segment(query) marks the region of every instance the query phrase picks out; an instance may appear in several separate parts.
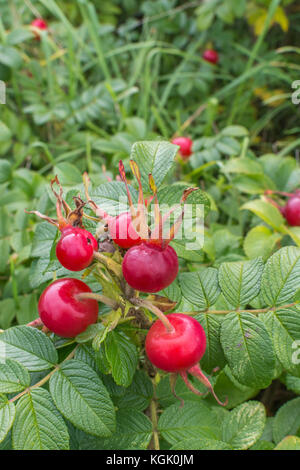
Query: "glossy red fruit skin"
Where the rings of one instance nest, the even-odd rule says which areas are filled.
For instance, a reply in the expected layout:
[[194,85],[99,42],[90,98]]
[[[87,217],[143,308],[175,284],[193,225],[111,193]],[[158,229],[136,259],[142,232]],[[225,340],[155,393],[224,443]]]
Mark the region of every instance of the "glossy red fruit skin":
[[131,214],[128,212],[119,215],[108,220],[108,227],[110,235],[113,240],[116,244],[122,248],[126,249],[132,247],[141,243],[141,239],[135,230],[132,223]]
[[91,233],[84,229],[67,225],[62,231],[61,237],[56,246],[56,255],[60,263],[67,269],[71,271],[81,271],[90,265],[93,259],[94,251],[97,251],[98,247],[97,241]]
[[285,207],[284,211],[284,215],[289,225],[294,226],[300,226],[300,197],[298,196],[292,196],[288,201]]
[[172,143],[179,146],[180,147],[179,152],[181,156],[185,159],[186,159],[192,155],[192,148],[193,142],[190,138],[186,137],[177,137],[179,138],[174,138],[172,141]]
[[204,355],[206,347],[206,336],[204,330],[198,321],[187,315],[180,313],[166,315],[168,319],[174,328],[174,332],[168,332],[162,322],[158,319],[151,327],[147,335],[145,345],[147,355],[152,364],[158,368],[167,372],[178,372],[186,370],[197,364]]
[[178,273],[178,258],[176,252],[171,246],[167,246],[164,250],[159,246],[149,243],[143,243],[128,250],[123,260],[122,267],[124,278],[131,287],[142,292],[151,293],[159,292],[161,290],[165,288],[174,281]]
[[73,337],[84,331],[91,324],[96,323],[98,316],[98,302],[93,299],[78,300],[75,295],[86,292],[92,292],[90,288],[83,282],[79,280],[70,278],[56,280],[48,286],[43,292],[39,300],[38,305],[39,316],[46,327],[57,335],[68,338]]
[[46,21],[41,18],[37,18],[31,22],[31,26],[32,26],[41,30],[46,30],[48,29],[48,25],[47,25]]
[[215,50],[211,49],[206,49],[208,50],[205,50],[202,56],[204,60],[205,60],[211,63],[216,64],[217,64],[219,60],[219,56],[217,52]]

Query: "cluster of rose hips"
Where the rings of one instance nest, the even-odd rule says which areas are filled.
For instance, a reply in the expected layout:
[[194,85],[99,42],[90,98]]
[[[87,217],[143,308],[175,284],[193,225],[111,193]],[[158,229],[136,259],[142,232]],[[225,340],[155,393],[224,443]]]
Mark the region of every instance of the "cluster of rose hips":
[[267,197],[267,200],[273,205],[278,208],[281,213],[284,217],[290,226],[300,226],[300,188],[292,193],[285,193],[285,192],[269,190],[265,191],[265,195],[277,194],[281,196],[288,197],[288,199],[285,205],[280,205],[272,199]]
[[[134,208],[122,161],[119,165],[120,176],[126,187],[130,210],[115,217],[109,216],[88,197],[88,203],[98,217],[104,221],[105,226],[115,244],[126,251],[122,263],[122,273],[127,284],[134,290],[145,293],[156,293],[170,285],[176,278],[178,271],[178,260],[176,252],[169,244],[176,234],[182,222],[184,209],[169,231],[167,238],[163,233],[163,225],[173,210],[163,217],[160,211],[157,196],[157,191],[152,175],[149,175],[149,184],[153,194],[152,200],[144,200],[141,177],[137,163],[130,161],[131,169],[139,184],[139,196],[137,208]],[[199,363],[206,349],[206,335],[200,323],[186,314],[176,313],[165,315],[155,307],[151,310],[160,317],[151,327],[147,335],[145,347],[148,358],[157,368],[171,373],[171,381],[173,392],[176,397],[174,389],[177,376],[180,375],[192,393],[201,394],[188,380],[188,374],[197,378],[212,392],[218,402],[223,405],[215,395],[211,384],[201,370]],[[98,320],[98,301],[88,285],[79,279],[65,278],[52,282],[43,292],[39,300],[38,309],[41,323],[52,332],[66,338],[76,336]],[[76,207],[73,211],[62,197],[62,190],[57,177],[50,184],[57,201],[56,205],[57,219],[50,218],[36,211],[31,211],[59,228],[61,235],[56,247],[56,256],[61,265],[71,271],[80,271],[91,265],[98,253],[98,243],[94,236],[82,226],[83,209],[85,204],[80,197],[74,198]],[[146,208],[154,199],[155,226],[151,231],[147,223]],[[188,196],[196,188],[190,188],[184,191],[181,201],[183,204]],[[58,184],[60,189],[58,194],[54,189],[54,183]],[[145,301],[144,306],[151,305]]]

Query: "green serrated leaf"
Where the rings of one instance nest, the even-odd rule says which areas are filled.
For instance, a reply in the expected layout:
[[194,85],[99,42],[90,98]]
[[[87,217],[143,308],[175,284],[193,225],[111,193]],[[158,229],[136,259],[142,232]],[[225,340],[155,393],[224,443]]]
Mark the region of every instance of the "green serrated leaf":
[[0,395],[0,442],[2,442],[8,433],[13,423],[15,416],[15,408],[14,404],[9,402],[6,396],[2,395]]
[[5,357],[16,361],[22,364],[30,371],[38,371],[48,369],[57,363],[58,359],[56,350],[50,339],[42,332],[34,328],[25,326],[16,326],[7,330],[0,334],[0,351],[5,351]]
[[270,257],[265,266],[262,277],[261,290],[263,298],[266,304],[270,306],[278,306],[292,302],[296,291],[300,288],[300,249],[292,246],[288,246],[283,248],[282,248]]
[[75,352],[74,358],[85,363],[93,369],[95,370],[96,368],[96,361],[95,352],[91,345],[83,343],[79,345]]
[[123,450],[146,449],[150,441],[152,434],[152,424],[145,414],[133,409],[123,410],[116,412],[116,419],[117,423],[116,427],[116,431],[112,437],[108,438],[98,438],[85,434],[78,430],[75,430],[79,450]]
[[[222,401],[228,400],[228,405],[227,403],[226,408],[230,409],[239,405],[245,401],[255,396],[259,392],[258,388],[251,387],[247,387],[239,383],[230,371],[229,367],[227,365],[218,375],[216,381],[214,385],[214,390],[219,399]],[[210,394],[206,398],[207,403],[214,405],[215,401],[214,397]]]
[[287,389],[292,391],[297,394],[300,395],[300,378],[289,374],[287,374],[285,378],[285,382]]
[[300,450],[300,438],[296,436],[287,436],[281,441],[280,441],[274,449],[275,450],[288,450],[292,451],[296,450]]
[[170,450],[232,450],[232,447],[228,444],[220,440],[200,438],[192,438],[188,439],[185,439],[181,441],[176,443],[176,445],[172,446]]
[[206,339],[207,343],[205,353],[201,361],[201,365],[204,370],[210,372],[216,367],[222,368],[226,363],[223,350],[221,346],[220,337],[221,325],[221,321],[217,319],[215,315],[207,313],[202,313],[195,316],[204,329],[206,334]]
[[131,157],[138,165],[141,173],[142,185],[148,191],[149,189],[148,176],[151,172],[155,181],[157,188],[159,188],[163,182],[166,176],[171,168],[178,149],[178,147],[168,142],[162,141],[154,142],[156,141],[143,141],[133,144],[131,151]]
[[221,291],[218,282],[218,270],[214,268],[208,268],[201,271],[181,274],[179,278],[180,285],[183,296],[200,310],[205,310],[215,303]]
[[220,436],[220,430],[218,425],[216,422],[216,415],[206,404],[200,401],[196,403],[186,401],[183,407],[181,409],[179,404],[172,405],[164,411],[160,417],[158,424],[158,428],[163,438],[175,446],[178,443],[186,439],[203,438],[219,440]]
[[272,342],[266,327],[260,319],[249,313],[230,313],[225,317],[221,327],[221,343],[228,363],[232,372],[239,382],[250,387],[265,388],[270,384],[274,376],[275,370],[275,355]]
[[153,396],[153,386],[151,381],[147,375],[142,371],[136,371],[131,385],[127,388],[125,393],[119,398],[114,401],[118,408],[119,409],[126,409],[131,408],[142,411],[146,409],[149,405],[150,401]]
[[82,362],[77,360],[71,360],[64,363],[53,375],[50,380],[50,393],[57,407],[64,416],[75,426],[90,434],[98,436],[109,436],[115,431],[115,414],[113,405],[107,391],[102,382],[94,370]]
[[279,210],[271,204],[259,199],[254,200],[249,202],[245,204],[240,209],[249,210],[259,217],[265,222],[276,230],[281,230],[283,223],[284,225],[284,220]]
[[261,315],[270,333],[271,339],[272,337],[275,352],[279,361],[286,370],[297,375],[300,373],[300,360],[298,351],[300,343],[300,310],[295,307],[291,307],[287,309],[279,309],[275,311],[269,312]]
[[102,331],[106,329],[102,323],[98,323],[90,325],[89,325],[85,331],[76,336],[75,340],[79,343],[84,343],[89,341],[93,339],[99,332],[104,332]]
[[247,449],[255,443],[259,439],[263,432],[266,420],[266,416],[264,407],[260,402],[250,401],[240,405],[229,413],[225,418],[222,424],[222,440],[231,445],[234,449],[239,450]]
[[30,376],[28,370],[19,363],[10,359],[6,359],[4,363],[0,362],[0,393],[9,393],[18,392],[23,390],[30,385]]
[[136,348],[123,333],[112,331],[107,337],[105,343],[106,356],[111,366],[111,372],[116,383],[125,387],[128,387],[131,383],[137,366],[138,356]]
[[285,436],[290,435],[296,435],[300,427],[300,397],[287,401],[277,412],[274,418],[273,423],[273,439],[276,444],[280,442]]
[[[125,184],[121,182],[115,181],[111,181],[113,182],[105,183],[92,190],[90,194],[91,199],[104,211],[106,211],[109,215],[113,216],[125,212],[129,210],[127,194]],[[138,198],[138,194],[137,190],[130,185],[129,187],[133,202],[137,204]]]
[[16,416],[12,433],[13,448],[16,450],[69,450],[69,437],[66,425],[62,417],[55,407],[48,391],[44,389],[38,388],[33,390],[19,399],[16,408]]
[[261,258],[257,258],[253,260],[241,262],[230,262],[222,263],[219,270],[219,282],[224,296],[229,303],[237,308],[247,305],[249,302],[259,294],[261,278],[263,270],[263,263]]
[[55,239],[57,235],[57,228],[47,222],[42,222],[37,224],[35,231],[32,247],[31,256],[36,257],[45,257],[45,253],[48,257]]
[[250,230],[245,238],[244,243],[244,250],[246,254],[249,258],[255,258],[260,255],[264,260],[269,256],[272,251],[275,244],[281,239],[281,235],[273,232],[269,228],[260,225],[255,227]]

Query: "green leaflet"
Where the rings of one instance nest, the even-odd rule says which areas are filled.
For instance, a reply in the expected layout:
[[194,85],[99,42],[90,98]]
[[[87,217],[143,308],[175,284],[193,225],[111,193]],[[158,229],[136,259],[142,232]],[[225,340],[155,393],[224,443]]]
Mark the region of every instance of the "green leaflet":
[[292,302],[296,292],[300,287],[300,248],[289,246],[281,249],[270,257],[265,266],[262,278],[261,289],[263,297],[267,305],[272,306],[278,306]]
[[[258,388],[248,387],[238,383],[227,365],[218,375],[215,382],[214,386],[214,390],[219,399],[222,401],[228,400],[228,405],[227,403],[226,408],[230,409],[255,396],[259,392]],[[206,400],[207,403],[211,405],[215,405],[215,401],[214,397],[210,394],[208,394]]]
[[66,425],[62,417],[55,406],[48,391],[42,388],[38,388],[22,396],[18,401],[16,408],[16,417],[13,427],[12,436],[13,448],[16,450],[69,450],[69,437]]
[[107,360],[110,364],[112,374],[116,383],[123,386],[128,387],[131,382],[136,370],[138,359],[138,354],[135,345],[122,333],[111,331],[105,341],[105,348]]
[[0,334],[0,351],[4,350],[7,358],[15,360],[25,366],[30,371],[36,371],[45,370],[57,363],[58,359],[57,352],[51,340],[43,333],[35,328],[24,326],[16,326],[7,330]]
[[185,439],[177,443],[170,449],[175,450],[232,450],[232,447],[228,444],[220,440],[201,438],[192,438],[188,439]]
[[[123,212],[127,212],[129,210],[127,194],[125,184],[121,182],[115,181],[111,181],[113,182],[105,183],[92,190],[90,196],[93,201],[104,211],[113,216]],[[134,203],[137,202],[137,190],[130,185],[129,187],[132,198]]]
[[9,402],[6,396],[2,395],[0,395],[0,442],[2,442],[8,433],[13,423],[15,416],[15,408],[14,404]]
[[62,365],[54,374],[51,378],[49,386],[51,395],[57,407],[64,416],[75,426],[90,434],[98,436],[109,436],[115,431],[115,413],[113,405],[108,393],[102,382],[96,372],[87,365],[80,361],[76,360],[70,360]]
[[275,368],[275,355],[272,342],[266,327],[262,321],[251,313],[233,313],[227,315],[222,323],[221,330],[221,343],[230,368],[232,372],[239,382],[250,387],[265,388],[270,384],[274,376]]
[[274,450],[300,450],[300,438],[296,436],[288,436],[278,443]]
[[226,299],[229,303],[237,308],[247,305],[251,300],[257,296],[260,290],[260,285],[263,268],[262,258],[257,258],[253,260],[242,262],[230,262],[222,263],[219,270],[219,283]]
[[281,239],[281,235],[273,232],[267,226],[258,225],[250,230],[244,240],[243,248],[246,254],[249,258],[255,258],[260,255],[264,260],[269,256],[273,249],[276,242]]
[[279,361],[285,369],[291,373],[296,375],[300,374],[300,360],[299,356],[300,332],[300,310],[296,307],[291,307],[287,309],[280,309],[263,314],[260,315],[269,330],[273,343],[276,355]]
[[148,176],[150,172],[153,176],[157,188],[159,188],[173,165],[173,162],[178,149],[177,146],[165,141],[162,142],[158,141],[141,141],[143,142],[138,142],[133,145],[131,151],[131,158],[138,164],[141,174],[143,188],[148,192],[149,189]]
[[75,448],[79,450],[119,450],[142,449],[146,449],[150,441],[152,434],[152,423],[143,413],[134,409],[126,409],[116,412],[116,430],[112,437],[104,438],[94,437],[76,429],[73,430],[74,434]]
[[262,403],[254,401],[250,401],[240,405],[230,412],[224,419],[222,426],[222,440],[231,445],[234,449],[239,450],[247,449],[255,443],[259,439],[263,432],[266,420],[265,409]]
[[18,392],[23,390],[30,385],[30,376],[27,369],[17,362],[10,359],[8,359],[3,363],[0,362],[0,393],[9,393]]
[[184,439],[203,438],[219,440],[220,436],[220,429],[216,421],[216,415],[206,404],[201,401],[197,403],[185,401],[184,407],[180,408],[179,403],[172,405],[165,410],[160,417],[158,424],[158,428],[164,439],[165,439],[173,445],[175,446]]
[[281,214],[278,209],[271,204],[264,201],[260,199],[257,199],[250,201],[243,205],[240,209],[247,209],[251,211],[269,225],[276,230],[280,230],[284,224],[284,220]]
[[277,412],[273,421],[273,439],[275,443],[279,443],[286,435],[296,435],[300,427],[300,397],[299,397],[285,403]]
[[208,268],[201,271],[186,273],[182,273],[179,277],[180,286],[183,296],[200,310],[205,310],[215,303],[221,291],[218,282],[218,270],[214,268]]
[[206,348],[205,353],[201,361],[201,367],[210,374],[215,367],[222,368],[226,362],[220,340],[221,324],[221,319],[219,319],[217,315],[206,313],[201,313],[195,316],[204,329],[206,334]]

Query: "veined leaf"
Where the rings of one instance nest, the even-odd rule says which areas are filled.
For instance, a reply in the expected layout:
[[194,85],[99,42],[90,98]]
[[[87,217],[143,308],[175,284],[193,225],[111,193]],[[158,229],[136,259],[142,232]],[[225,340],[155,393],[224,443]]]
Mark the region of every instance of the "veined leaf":
[[138,142],[133,145],[131,151],[131,158],[138,164],[141,174],[143,188],[149,192],[148,174],[152,173],[157,188],[159,188],[164,180],[167,174],[171,168],[176,154],[178,150],[178,147],[166,141],[141,141],[143,142]]
[[232,447],[228,444],[220,440],[209,439],[203,438],[192,438],[188,439],[185,439],[177,443],[170,449],[175,450],[232,450]]
[[[109,215],[113,216],[128,211],[129,209],[127,194],[125,184],[121,182],[115,181],[103,184],[98,187],[93,189],[90,194],[91,199],[104,211],[106,211]],[[138,199],[138,194],[136,190],[130,184],[129,188],[134,203],[136,203]]]
[[292,302],[296,292],[300,287],[300,248],[290,246],[282,248],[270,257],[265,266],[262,278],[261,290],[265,303],[270,306],[278,306]]
[[181,409],[179,404],[172,405],[163,412],[158,423],[158,428],[164,439],[174,445],[183,440],[193,438],[205,438],[218,440],[221,436],[215,413],[204,403],[200,401],[196,403],[186,401],[183,407]]
[[273,436],[275,443],[279,443],[286,435],[296,435],[300,427],[300,397],[298,397],[285,403],[277,412],[273,421]]
[[115,414],[112,402],[107,391],[102,382],[94,370],[82,362],[77,360],[71,360],[64,363],[52,376],[50,380],[50,393],[57,407],[64,416],[75,426],[90,434],[103,437],[110,436],[113,432],[115,428]]
[[226,300],[232,305],[236,307],[245,306],[254,298],[259,294],[261,277],[263,270],[263,263],[261,258],[257,258],[253,260],[240,262],[230,262],[222,263],[219,270],[219,283]]
[[249,258],[255,258],[260,255],[264,260],[270,255],[276,242],[280,240],[282,236],[280,234],[272,232],[269,228],[261,225],[251,228],[244,240],[244,250],[246,254]]
[[69,437],[66,425],[62,417],[55,406],[48,391],[41,388],[37,388],[24,395],[18,400],[16,408],[16,416],[13,428],[12,436],[13,446],[15,450],[69,450]]
[[6,396],[2,395],[0,395],[0,442],[2,442],[8,433],[13,423],[15,416],[15,408],[14,404],[9,402]]
[[124,409],[116,412],[116,423],[117,421],[116,431],[111,438],[99,438],[85,434],[78,430],[75,431],[79,450],[119,450],[142,449],[146,449],[150,441],[152,434],[152,423],[143,413],[134,409]]
[[238,406],[238,407],[231,411],[229,415],[226,415],[222,424],[222,440],[231,445],[234,449],[239,450],[247,449],[255,443],[259,439],[263,432],[266,420],[266,416],[264,407],[262,403],[254,401],[249,401]]
[[200,310],[205,310],[214,304],[221,292],[218,282],[218,271],[214,268],[208,268],[198,272],[184,273],[179,276],[180,285],[183,296]]
[[10,393],[17,392],[23,390],[30,385],[30,376],[26,368],[19,363],[12,360],[8,359],[3,363],[0,362],[0,393]]
[[232,372],[239,382],[249,387],[266,388],[271,382],[274,376],[275,368],[275,355],[272,342],[266,327],[260,319],[249,313],[231,313],[226,316],[222,323],[221,330],[221,343],[227,360]]
[[105,347],[106,355],[112,369],[112,374],[116,383],[125,387],[128,387],[131,383],[136,370],[138,359],[137,350],[133,343],[129,341],[127,337],[123,334],[115,331],[109,333],[105,342]]
[[57,353],[53,344],[49,338],[42,332],[34,328],[25,326],[15,326],[3,332],[0,336],[0,349],[3,348],[6,357],[14,360],[22,364],[30,371],[38,371],[47,369],[57,363],[58,359]]
[[297,375],[300,373],[300,356],[297,350],[297,343],[300,347],[300,309],[295,307],[284,309],[280,309],[262,314],[263,320],[269,330],[271,338],[272,338],[275,352],[278,359],[284,368],[291,373]]
[[246,209],[251,211],[265,222],[276,230],[280,230],[283,224],[284,224],[284,220],[281,214],[278,209],[271,204],[264,201],[260,199],[254,199],[256,200],[250,201],[242,206],[241,209]]
[[199,322],[205,330],[207,343],[205,353],[201,361],[201,365],[203,369],[209,373],[216,367],[222,368],[226,361],[224,355],[220,340],[221,322],[215,315],[208,313],[201,313],[195,316],[195,317]]

